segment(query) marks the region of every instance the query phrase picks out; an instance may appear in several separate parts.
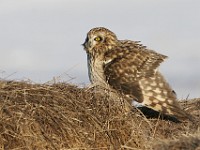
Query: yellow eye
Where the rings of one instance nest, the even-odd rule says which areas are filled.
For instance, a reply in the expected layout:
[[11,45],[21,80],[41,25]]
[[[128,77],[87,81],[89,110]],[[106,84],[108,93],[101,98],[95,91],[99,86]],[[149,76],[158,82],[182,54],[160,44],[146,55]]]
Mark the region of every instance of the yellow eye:
[[94,40],[99,42],[100,41],[103,39],[100,37],[95,37]]

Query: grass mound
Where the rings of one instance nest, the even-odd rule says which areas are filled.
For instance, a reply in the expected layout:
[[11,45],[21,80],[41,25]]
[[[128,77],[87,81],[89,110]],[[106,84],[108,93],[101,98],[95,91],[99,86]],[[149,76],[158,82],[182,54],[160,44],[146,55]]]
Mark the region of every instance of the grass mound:
[[123,106],[123,104],[116,104],[114,100],[106,93],[101,93],[86,89],[77,87],[66,83],[62,83],[50,85],[42,84],[33,84],[22,82],[0,81],[0,148],[3,149],[177,149],[181,148],[194,149],[200,148],[200,127],[199,123],[200,117],[200,99],[195,99],[181,102],[182,106],[197,119],[197,124],[193,124],[192,122],[176,123],[171,121],[156,119],[148,119],[138,110],[134,108],[132,112],[127,112]]

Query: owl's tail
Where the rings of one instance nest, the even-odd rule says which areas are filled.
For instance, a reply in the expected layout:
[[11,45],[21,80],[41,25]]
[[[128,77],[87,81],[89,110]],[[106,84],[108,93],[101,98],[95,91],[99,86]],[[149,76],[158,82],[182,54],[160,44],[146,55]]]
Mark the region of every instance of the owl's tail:
[[180,120],[181,121],[187,119],[188,119],[191,121],[193,121],[194,120],[192,116],[183,110],[177,101],[176,93],[172,90],[170,86],[165,80],[163,76],[158,72],[156,72],[156,73],[153,77],[145,78],[140,81],[139,82],[140,87],[142,92],[143,98],[142,104],[146,106],[164,114],[173,116]]

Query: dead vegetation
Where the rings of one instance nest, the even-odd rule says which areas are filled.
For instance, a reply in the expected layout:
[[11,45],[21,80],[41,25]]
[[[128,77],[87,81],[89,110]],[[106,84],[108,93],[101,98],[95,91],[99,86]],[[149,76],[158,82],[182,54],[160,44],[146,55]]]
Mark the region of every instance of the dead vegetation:
[[163,150],[176,149],[187,149],[191,150],[200,149],[200,127],[199,123],[200,117],[200,99],[195,99],[181,102],[184,109],[195,117],[197,122],[196,124],[191,122],[177,123],[171,121],[154,118],[155,119],[148,119],[136,109],[130,112],[127,112],[122,105],[118,105],[105,93],[96,93],[92,90],[88,90],[64,83],[50,85],[40,84],[32,84],[24,82],[16,82],[0,81],[0,148],[3,149],[55,149],[136,149],[159,149]]

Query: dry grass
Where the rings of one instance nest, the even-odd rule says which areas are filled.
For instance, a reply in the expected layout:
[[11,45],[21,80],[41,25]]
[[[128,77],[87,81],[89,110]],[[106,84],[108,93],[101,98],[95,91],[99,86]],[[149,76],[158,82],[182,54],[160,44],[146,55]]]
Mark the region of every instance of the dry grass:
[[116,104],[114,100],[105,93],[96,93],[92,90],[88,90],[64,83],[50,85],[40,84],[31,84],[23,82],[12,82],[0,81],[0,148],[3,149],[60,149],[161,149],[165,150],[174,149],[200,149],[200,127],[199,123],[200,117],[200,98],[182,102],[183,107],[197,119],[197,125],[191,122],[177,123],[171,121],[156,119],[148,119],[136,109],[130,112],[126,111],[122,104]]

